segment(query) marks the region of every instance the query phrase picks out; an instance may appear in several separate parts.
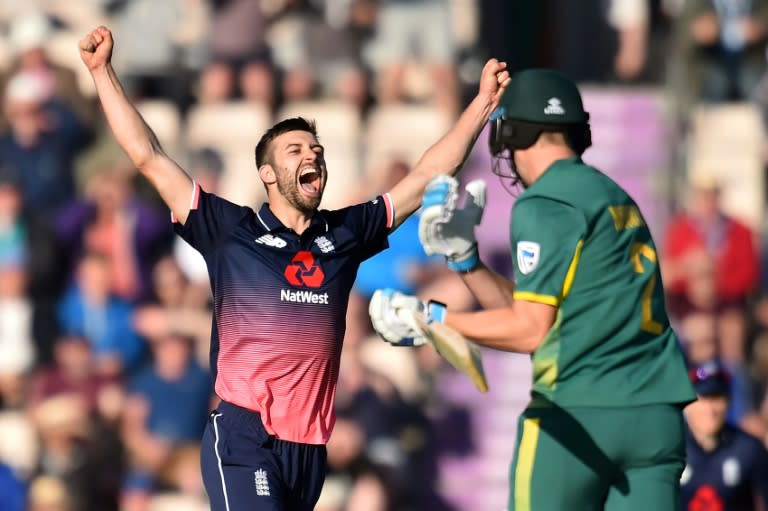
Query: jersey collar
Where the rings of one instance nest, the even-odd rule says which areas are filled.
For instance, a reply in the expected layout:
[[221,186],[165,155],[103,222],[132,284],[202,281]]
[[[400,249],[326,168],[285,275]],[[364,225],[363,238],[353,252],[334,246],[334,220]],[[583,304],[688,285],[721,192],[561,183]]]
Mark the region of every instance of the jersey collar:
[[[276,216],[272,212],[269,207],[269,204],[265,202],[256,214],[258,221],[263,228],[269,232],[280,230],[288,230]],[[320,230],[324,232],[328,232],[329,226],[327,221],[318,209],[312,217],[308,230]]]
[[535,191],[541,186],[541,182],[549,180],[556,174],[558,169],[564,165],[580,164],[583,163],[580,156],[576,155],[571,157],[556,160],[549,165],[539,177],[539,178],[530,185],[524,189],[522,193],[517,198],[518,201],[523,198],[536,193]]

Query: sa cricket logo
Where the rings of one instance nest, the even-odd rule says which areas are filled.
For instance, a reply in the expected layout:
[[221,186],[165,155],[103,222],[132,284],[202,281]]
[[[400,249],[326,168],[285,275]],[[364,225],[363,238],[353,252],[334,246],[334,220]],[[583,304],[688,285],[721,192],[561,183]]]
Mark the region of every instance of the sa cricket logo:
[[523,274],[529,274],[537,267],[540,257],[540,246],[538,243],[526,241],[521,241],[517,243],[517,262],[519,271]]
[[566,112],[564,108],[560,99],[556,97],[553,97],[548,100],[548,103],[543,112],[547,115],[564,115]]
[[323,284],[325,275],[319,264],[315,261],[314,257],[310,251],[299,251],[294,256],[291,262],[284,270],[284,275],[290,284],[294,286],[316,288],[320,287]]

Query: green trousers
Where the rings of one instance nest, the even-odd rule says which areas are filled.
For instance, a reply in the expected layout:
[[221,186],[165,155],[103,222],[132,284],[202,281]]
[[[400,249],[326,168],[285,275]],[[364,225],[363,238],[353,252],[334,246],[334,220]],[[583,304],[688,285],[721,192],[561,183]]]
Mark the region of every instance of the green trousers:
[[513,511],[560,511],[567,510],[590,511],[677,511],[679,504],[679,479],[685,465],[685,432],[682,411],[678,405],[660,404],[621,408],[561,408],[549,402],[534,400],[519,418],[515,453],[510,474],[510,496],[508,510]]

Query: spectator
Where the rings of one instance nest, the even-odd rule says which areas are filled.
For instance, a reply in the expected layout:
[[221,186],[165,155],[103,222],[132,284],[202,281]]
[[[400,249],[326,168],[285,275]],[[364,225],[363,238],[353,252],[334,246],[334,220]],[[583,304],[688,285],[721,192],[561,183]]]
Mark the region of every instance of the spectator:
[[281,76],[280,82],[281,102],[301,101],[316,98],[318,94],[317,83],[310,60],[309,51],[306,35],[314,23],[322,23],[318,10],[309,0],[288,0],[279,4],[279,8],[273,9],[270,15],[269,43],[273,54],[275,65]]
[[210,343],[210,329],[212,312],[209,306],[210,288],[206,281],[205,288],[191,284],[182,272],[174,258],[169,255],[160,259],[155,266],[153,272],[153,286],[154,296],[152,300],[138,306],[133,318],[133,324],[138,333],[146,339],[157,340],[175,333],[187,336],[194,341],[195,357],[203,367],[207,367]]
[[33,321],[32,304],[25,294],[27,276],[24,269],[17,265],[0,265],[0,396],[4,405],[9,408],[22,407],[26,379],[35,362],[36,349],[33,338],[32,319]]
[[0,266],[23,273],[23,287],[17,291],[24,294],[23,301],[29,301],[33,318],[29,321],[32,330],[27,336],[35,342],[36,362],[48,363],[51,359],[51,347],[56,336],[58,328],[53,310],[53,305],[63,289],[64,278],[66,265],[62,263],[61,251],[48,221],[33,209],[24,209],[19,176],[9,168],[0,169]]
[[765,69],[765,45],[768,38],[768,0],[743,1],[739,0],[687,0],[677,19],[677,43],[682,61],[675,67],[686,74],[679,77],[677,98],[685,102],[687,97],[710,102],[741,101],[750,99]]
[[[328,460],[327,491],[324,486],[325,499],[321,498],[319,502],[321,509],[332,511],[351,511],[359,509],[386,510],[394,508],[393,492],[394,488],[387,478],[386,471],[382,467],[371,461],[365,452],[365,435],[356,421],[339,417],[328,445]],[[327,495],[332,492],[339,492],[334,504],[329,506]],[[359,506],[364,502],[366,507],[350,507]],[[367,497],[364,501],[363,496]]]
[[729,376],[724,367],[715,362],[711,362],[691,368],[690,374],[698,395],[698,400],[688,405],[685,410],[687,422],[687,465],[681,477],[681,507],[686,511],[706,509],[748,510],[761,509],[768,503],[768,453],[760,441],[725,420],[730,394]]
[[554,39],[551,49],[553,62],[552,66],[568,75],[578,83],[585,82],[607,83],[616,80],[632,80],[639,77],[645,63],[648,47],[648,35],[649,15],[647,2],[642,0],[586,0],[576,3],[565,0],[550,0],[549,5],[548,23]]
[[304,41],[306,65],[311,71],[313,81],[321,98],[329,98],[343,101],[352,104],[362,113],[366,111],[371,99],[370,73],[364,61],[363,52],[373,35],[376,5],[370,0],[352,0],[347,7],[349,13],[339,25],[332,25],[318,13],[310,17],[304,35]]
[[263,8],[261,0],[215,0],[211,2],[212,10],[208,40],[208,60],[201,72],[197,94],[198,100],[202,103],[211,103],[240,98],[260,103],[275,108],[275,74],[272,59],[271,49],[265,38],[269,22]]
[[78,83],[74,69],[52,62],[46,46],[54,35],[55,29],[49,16],[41,11],[32,10],[13,19],[9,26],[8,40],[11,53],[11,62],[6,76],[0,78],[0,83],[4,84],[13,75],[23,71],[32,73],[49,85],[52,91],[52,97],[72,111],[85,124],[90,126],[94,120],[96,111],[94,103],[84,95]]
[[390,104],[407,99],[404,78],[410,62],[414,62],[427,69],[431,82],[431,95],[434,103],[453,116],[458,112],[458,82],[455,61],[455,43],[451,29],[451,15],[449,2],[445,0],[421,0],[415,1],[393,0],[380,0],[376,20],[376,38],[370,50],[369,60],[378,80],[376,98],[381,104]]
[[[115,500],[116,491],[114,482],[122,471],[123,460],[119,452],[112,449],[106,441],[109,431],[94,427],[94,421],[88,414],[86,405],[78,396],[71,394],[61,394],[42,401],[31,409],[41,441],[41,447],[35,481],[42,477],[54,477],[62,487],[57,496],[65,495],[67,501],[57,498],[58,505],[68,505],[70,511],[117,511]],[[45,500],[43,493],[49,494],[41,491],[40,500]],[[41,510],[47,509],[38,501]],[[32,490],[30,500],[34,501]]]
[[89,341],[95,357],[97,369],[100,373],[112,376],[124,374],[136,368],[142,358],[144,347],[142,340],[136,334],[131,324],[133,309],[131,305],[111,292],[109,262],[103,255],[95,252],[86,252],[77,265],[75,281],[58,302],[58,317],[64,334],[83,336]]
[[[57,395],[77,395],[85,405],[89,414],[94,415],[99,411],[100,399],[114,388],[119,387],[120,381],[116,376],[100,374],[96,370],[96,362],[90,345],[87,339],[76,335],[65,335],[58,339],[54,346],[54,360],[52,364],[41,367],[33,376],[28,402],[33,407]],[[114,400],[114,393],[109,395]]]
[[339,435],[335,428],[329,448],[330,474],[353,481],[351,488],[353,495],[359,482],[363,488],[379,488],[376,494],[385,498],[382,503],[394,508],[435,509],[431,491],[432,487],[428,464],[424,464],[428,448],[433,446],[429,439],[432,435],[427,419],[415,403],[406,401],[393,381],[362,358],[362,344],[344,345],[336,405],[337,426],[342,423]]
[[146,202],[136,197],[128,174],[124,169],[117,167],[93,175],[87,184],[84,197],[71,202],[61,208],[55,221],[57,236],[72,260],[76,262],[81,254],[88,251],[102,254],[110,265],[110,288],[115,295],[131,303],[150,296],[152,266],[160,255],[171,249],[172,233],[165,215]]
[[74,197],[73,160],[89,141],[90,134],[86,127],[69,109],[52,97],[53,92],[52,85],[44,76],[28,71],[15,74],[8,82],[4,92],[4,111],[11,129],[0,138],[0,165],[16,173],[19,178],[25,206],[51,215],[57,207]]
[[607,18],[609,23],[618,32],[618,45],[613,68],[615,76],[621,80],[632,80],[638,77],[643,70],[648,52],[649,24],[650,15],[648,2],[644,0],[611,0]]
[[72,501],[68,494],[68,490],[65,484],[59,477],[42,475],[36,478],[32,481],[30,486],[27,511],[75,511]]
[[184,486],[181,481],[173,480],[172,476],[178,474],[189,474],[187,470],[172,467],[181,456],[186,462],[194,461],[192,473],[197,484],[197,488],[185,488],[198,494],[203,494],[202,483],[198,474],[199,457],[190,459],[185,453],[190,446],[196,452],[212,400],[212,385],[209,374],[199,366],[192,355],[192,343],[190,339],[176,334],[170,334],[150,342],[154,361],[135,375],[129,383],[123,423],[123,438],[130,454],[130,471],[123,490],[124,494],[123,503],[127,511],[141,510],[151,492],[163,488],[179,489]]
[[13,472],[10,467],[0,461],[0,509],[7,511],[25,511],[26,489],[24,484]]
[[688,364],[693,365],[697,365],[702,364],[717,357],[718,353],[717,330],[717,318],[713,313],[702,311],[692,313],[687,315],[680,321],[677,330]]
[[[717,316],[711,312],[700,311],[688,314],[681,322],[679,330],[680,338],[688,364],[695,367],[719,358],[718,325]],[[743,426],[755,418],[755,405],[750,375],[745,366],[739,365],[734,365],[735,369],[730,375],[730,396],[727,417],[730,423]]]
[[200,27],[190,31],[185,29],[191,24],[201,24],[205,18],[205,2],[201,0],[168,0],[161,2],[150,0],[112,0],[111,5],[111,15],[124,43],[115,53],[115,59],[126,78],[126,89],[134,98],[157,98],[170,100],[183,111],[189,103],[191,75],[203,64],[201,55],[204,44],[205,27]]
[[[757,288],[759,280],[759,258],[753,239],[754,233],[742,222],[726,214],[720,207],[720,187],[715,181],[703,178],[691,182],[687,205],[683,211],[671,219],[667,227],[662,253],[665,286],[670,296],[670,307],[674,315],[681,317],[695,309],[709,310],[717,314],[720,330],[720,354],[729,361],[738,362],[744,359],[746,329],[745,307]],[[702,289],[706,284],[706,278],[712,279],[712,289]]]

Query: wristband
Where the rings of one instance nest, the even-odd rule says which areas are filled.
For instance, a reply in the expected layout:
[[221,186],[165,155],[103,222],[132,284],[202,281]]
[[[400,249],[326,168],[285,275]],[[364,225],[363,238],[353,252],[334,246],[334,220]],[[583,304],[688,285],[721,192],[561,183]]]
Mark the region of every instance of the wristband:
[[446,258],[446,266],[453,271],[461,273],[465,273],[469,272],[479,265],[479,256],[477,247],[477,243],[474,243],[468,252],[461,256],[459,260],[451,258]]
[[444,303],[433,300],[431,300],[427,303],[428,323],[436,322],[441,323],[445,322],[444,321],[447,307]]

